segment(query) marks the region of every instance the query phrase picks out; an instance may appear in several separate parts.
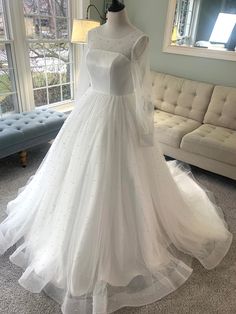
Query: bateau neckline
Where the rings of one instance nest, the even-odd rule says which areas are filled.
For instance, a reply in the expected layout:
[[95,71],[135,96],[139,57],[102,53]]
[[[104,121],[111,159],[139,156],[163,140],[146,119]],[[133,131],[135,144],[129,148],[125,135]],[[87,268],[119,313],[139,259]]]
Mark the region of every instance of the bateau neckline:
[[118,38],[113,38],[101,35],[98,30],[100,28],[98,27],[94,29],[96,30],[95,31],[98,36],[106,40],[113,40],[118,41],[116,40],[121,40],[139,31],[139,32],[141,31],[137,28],[134,29],[134,30],[123,36]]

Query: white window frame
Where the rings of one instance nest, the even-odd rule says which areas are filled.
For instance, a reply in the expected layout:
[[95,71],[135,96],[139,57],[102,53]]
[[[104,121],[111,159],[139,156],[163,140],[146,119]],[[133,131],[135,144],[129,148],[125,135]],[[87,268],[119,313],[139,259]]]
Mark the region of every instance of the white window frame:
[[[5,39],[1,39],[0,42],[1,44],[5,45],[5,47],[7,55],[8,68],[11,68],[13,77],[11,78],[15,81],[11,82],[13,88],[14,85],[14,92],[10,93],[7,93],[8,95],[13,94],[15,95],[14,111],[19,111],[19,96],[18,91],[19,89],[17,85],[16,76],[16,65],[14,57],[14,47],[13,43],[12,34],[9,21],[9,11],[8,4],[7,0],[2,2],[3,7],[4,27],[6,37]],[[0,105],[0,118],[2,115],[2,110]],[[9,51],[7,47],[8,46],[10,47]]]
[[[28,51],[28,44],[26,39],[24,15],[22,0],[6,0],[7,6],[8,18],[11,18],[12,23],[8,23],[12,26],[10,29],[12,39],[12,51],[15,70],[17,93],[18,91],[19,107],[19,112],[35,110],[32,79],[31,75],[30,62]],[[69,28],[69,35],[71,32],[72,22],[74,18],[81,18],[85,16],[88,0],[85,1],[81,0],[69,0],[69,15],[70,19]],[[74,97],[76,88],[78,81],[78,62],[80,55],[80,46],[72,44],[72,55],[72,80],[73,84],[72,97]],[[44,107],[52,107],[56,110],[64,111],[71,110],[74,106],[74,99],[43,106]]]

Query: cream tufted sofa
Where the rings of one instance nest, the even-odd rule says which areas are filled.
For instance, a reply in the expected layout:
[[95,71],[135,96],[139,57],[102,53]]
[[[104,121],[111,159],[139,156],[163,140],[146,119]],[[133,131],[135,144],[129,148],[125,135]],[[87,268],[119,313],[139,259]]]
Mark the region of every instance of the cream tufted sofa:
[[160,143],[163,153],[166,155],[210,171],[236,180],[236,88],[215,85],[186,79],[152,71],[152,95],[155,108],[155,137]]

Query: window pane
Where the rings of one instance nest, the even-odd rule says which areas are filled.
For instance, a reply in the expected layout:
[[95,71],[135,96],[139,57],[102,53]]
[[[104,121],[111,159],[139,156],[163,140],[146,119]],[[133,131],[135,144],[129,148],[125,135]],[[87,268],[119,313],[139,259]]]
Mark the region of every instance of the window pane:
[[67,23],[67,19],[61,18],[57,18],[57,38],[67,38],[68,36],[68,30]]
[[11,112],[15,112],[15,106],[14,106],[16,95],[12,94],[14,95],[10,95],[0,96],[0,114],[2,115]]
[[47,43],[44,45],[45,53],[45,62],[47,66],[59,66],[60,63],[59,56],[60,51],[59,44],[51,43]]
[[3,9],[2,0],[0,0],[0,39],[5,39],[6,35],[5,37],[5,33],[4,18],[4,14]]
[[40,67],[45,66],[45,62],[44,47],[43,43],[36,43],[32,44],[29,44],[29,48],[30,66],[33,67]]
[[54,39],[56,36],[56,22],[54,17],[42,17],[41,20],[41,27],[42,37],[46,39]]
[[11,83],[10,74],[8,70],[9,69],[1,69],[0,72],[0,95],[3,94],[12,92],[12,88]]
[[29,16],[25,17],[25,24],[26,34],[27,38],[34,39],[36,39],[40,37],[41,28],[40,23],[40,19],[36,16]]
[[68,1],[66,0],[55,0],[56,8],[56,14],[57,16],[61,16],[66,17],[68,13],[66,12],[68,12],[68,8],[67,7]]
[[62,90],[63,100],[67,100],[71,99],[71,88],[69,84],[65,85],[62,85]]
[[42,15],[48,15],[50,16],[55,15],[55,9],[54,2],[57,0],[51,1],[53,0],[38,0],[39,2],[39,14]]
[[48,85],[56,85],[60,84],[60,75],[59,68],[57,67],[52,66],[47,68],[47,77]]
[[12,67],[11,50],[11,44],[2,44],[4,43],[0,44],[0,93],[1,115],[6,113],[8,112],[15,111],[17,108],[18,101],[16,91],[15,81],[14,70]]
[[38,0],[24,0],[23,3],[24,13],[27,14],[37,14],[38,12]]
[[46,88],[44,89],[40,89],[34,90],[34,94],[35,106],[42,106],[47,104],[47,92]]
[[0,69],[8,68],[7,54],[6,52],[5,45],[0,45]]
[[60,69],[61,73],[61,79],[62,83],[66,83],[70,82],[70,64],[64,64],[63,67],[62,65]]
[[59,45],[61,46],[59,48],[60,52],[60,57],[61,63],[68,63],[70,62],[69,57],[70,48],[68,43],[63,43]]
[[35,67],[37,68],[32,68],[31,75],[32,73],[33,86],[34,88],[45,87],[46,85],[46,78],[45,71],[44,67]]
[[53,103],[61,101],[61,90],[60,86],[55,86],[57,87],[52,87],[48,89],[49,93],[49,102],[50,104]]
[[0,15],[0,39],[5,39],[5,30],[4,23],[4,19],[2,15]]

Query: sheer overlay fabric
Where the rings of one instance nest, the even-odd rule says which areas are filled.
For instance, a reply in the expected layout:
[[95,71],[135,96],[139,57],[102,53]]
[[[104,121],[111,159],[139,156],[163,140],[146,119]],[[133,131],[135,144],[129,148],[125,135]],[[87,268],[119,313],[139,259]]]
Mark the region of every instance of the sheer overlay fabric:
[[5,220],[0,224],[0,254],[4,254],[9,247],[16,244],[16,249],[10,256],[10,260],[24,270],[19,280],[21,286],[34,293],[44,292],[60,304],[63,313],[100,314],[111,313],[124,306],[137,306],[147,304],[158,300],[176,289],[186,281],[192,272],[191,261],[193,257],[198,259],[203,266],[210,269],[218,265],[229,249],[233,236],[228,230],[221,208],[217,205],[213,194],[198,183],[192,174],[190,168],[177,161],[166,161],[157,142],[153,141],[153,106],[150,100],[150,95],[148,50],[149,42],[147,35],[137,29],[120,39],[115,40],[102,37],[98,28],[89,32],[87,52],[85,52],[80,73],[80,83],[75,107],[69,115],[36,172],[31,176],[23,187],[19,188],[16,198],[8,203]]

